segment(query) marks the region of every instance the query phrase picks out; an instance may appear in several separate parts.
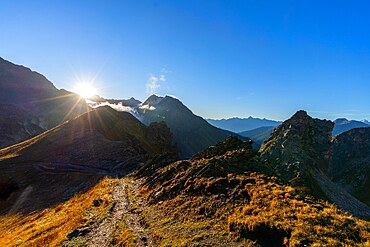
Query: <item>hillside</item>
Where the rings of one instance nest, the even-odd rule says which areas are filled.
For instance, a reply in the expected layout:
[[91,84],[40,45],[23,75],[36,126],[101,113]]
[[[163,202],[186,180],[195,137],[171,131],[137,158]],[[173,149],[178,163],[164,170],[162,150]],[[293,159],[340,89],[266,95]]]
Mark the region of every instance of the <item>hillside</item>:
[[159,121],[164,121],[168,126],[173,134],[174,142],[178,147],[180,151],[180,157],[187,158],[194,154],[207,148],[208,146],[213,145],[225,139],[229,136],[237,134],[217,128],[211,125],[204,119],[194,114],[179,100],[169,96],[163,97],[152,95],[137,109],[139,114],[142,118],[144,123],[148,124]]
[[0,150],[0,164],[1,168],[0,179],[1,196],[0,205],[0,213],[25,211],[30,212],[51,206],[72,196],[77,192],[93,186],[102,176],[121,176],[129,172],[150,157],[164,153],[175,153],[171,145],[172,135],[164,123],[154,123],[149,126],[145,126],[129,113],[116,111],[108,107],[101,107],[74,119],[33,138],[19,144]]
[[[69,119],[71,119],[89,110],[87,104],[77,95],[65,90],[59,90],[48,80],[42,75],[23,66],[17,65],[0,58],[0,127],[1,131],[0,138],[0,148],[14,144],[27,139],[55,126]],[[9,124],[11,121],[14,125]]]
[[208,122],[214,126],[237,133],[245,131],[248,131],[262,127],[271,127],[269,126],[275,127],[282,123],[281,122],[267,119],[263,119],[250,117],[248,118],[240,118],[218,119],[207,119]]

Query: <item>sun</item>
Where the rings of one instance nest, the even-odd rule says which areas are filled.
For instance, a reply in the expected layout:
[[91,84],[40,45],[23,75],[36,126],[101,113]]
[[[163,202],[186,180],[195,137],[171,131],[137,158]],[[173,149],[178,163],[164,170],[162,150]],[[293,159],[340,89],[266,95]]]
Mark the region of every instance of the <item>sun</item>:
[[87,99],[92,97],[93,96],[97,94],[97,90],[92,84],[88,83],[80,83],[76,85],[73,91],[78,94],[83,98]]

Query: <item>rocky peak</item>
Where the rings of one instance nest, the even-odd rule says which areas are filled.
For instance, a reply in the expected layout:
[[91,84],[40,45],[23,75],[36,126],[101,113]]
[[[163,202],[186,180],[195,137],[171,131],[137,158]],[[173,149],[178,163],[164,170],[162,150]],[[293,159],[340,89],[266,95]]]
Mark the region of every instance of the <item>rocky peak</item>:
[[305,177],[309,172],[313,170],[321,172],[330,177],[332,173],[332,160],[331,135],[333,127],[333,123],[331,121],[315,119],[311,118],[305,111],[299,111],[275,129],[268,140],[263,143],[259,151],[262,158],[270,162],[280,173],[283,178],[290,180],[299,176]]
[[295,120],[305,120],[311,117],[307,114],[307,112],[303,110],[300,110],[298,111],[292,116],[290,120],[292,121]]
[[152,95],[151,96],[147,98],[143,104],[144,105],[154,106],[158,104],[163,98],[163,97],[158,96],[154,94]]

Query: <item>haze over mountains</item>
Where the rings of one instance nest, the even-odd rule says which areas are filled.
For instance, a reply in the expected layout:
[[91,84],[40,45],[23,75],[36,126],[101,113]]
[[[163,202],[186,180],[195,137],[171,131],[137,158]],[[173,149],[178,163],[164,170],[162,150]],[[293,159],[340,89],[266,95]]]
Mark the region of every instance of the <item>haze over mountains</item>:
[[142,102],[133,98],[126,100],[105,99],[98,96],[90,98],[87,102],[77,95],[57,88],[43,76],[24,67],[0,59],[0,135],[0,142],[4,147],[0,153],[0,246],[32,245],[38,246],[190,246],[194,244],[206,246],[342,246],[365,246],[370,243],[370,223],[358,217],[370,217],[369,179],[370,175],[370,128],[363,122],[340,119],[334,121],[314,119],[301,109],[285,122],[251,118],[215,121],[234,131],[244,129],[239,134],[216,127],[194,113],[175,97],[152,95]]
[[231,131],[237,133],[251,130],[262,127],[275,127],[282,123],[279,121],[264,119],[250,117],[246,118],[240,118],[234,117],[236,118],[222,119],[219,120],[215,119],[207,119],[208,122],[217,127]]

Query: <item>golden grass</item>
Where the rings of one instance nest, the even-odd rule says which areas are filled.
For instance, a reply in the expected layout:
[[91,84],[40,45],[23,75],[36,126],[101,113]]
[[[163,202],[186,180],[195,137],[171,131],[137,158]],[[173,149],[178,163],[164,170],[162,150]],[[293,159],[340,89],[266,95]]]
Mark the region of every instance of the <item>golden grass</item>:
[[57,130],[62,125],[59,125],[40,134],[27,140],[2,149],[0,151],[0,161],[8,159],[19,156],[20,152],[24,149],[38,142],[48,135],[49,134]]
[[251,236],[260,234],[255,230],[263,227],[264,231],[271,231],[272,235],[276,230],[286,234],[286,246],[301,246],[303,242],[311,246],[369,246],[370,242],[370,223],[353,217],[351,215],[340,210],[330,203],[315,200],[298,195],[293,187],[280,185],[272,182],[268,182],[264,184],[262,183],[257,186],[249,186],[248,190],[251,195],[250,203],[241,207],[228,217],[228,222],[231,229],[240,235]]
[[120,221],[113,233],[112,235],[111,246],[118,247],[123,247],[134,246],[135,238],[135,237],[131,231],[130,231],[126,225],[124,218],[122,221]]
[[[255,182],[247,183],[245,189],[251,197],[246,200],[235,200],[231,194],[225,195],[187,195],[185,189],[180,190],[176,196],[144,207],[142,211],[156,246],[268,246],[275,242],[285,246],[370,246],[370,223],[356,218],[328,203],[305,196],[291,186],[282,185],[275,179],[262,174],[252,173],[236,176],[236,179]],[[139,192],[141,196],[146,197],[152,193],[150,188],[143,186]]]
[[[118,182],[116,180],[105,178],[87,192],[83,194],[77,194],[69,200],[50,209],[46,209],[40,212],[36,212],[29,215],[24,215],[20,214],[9,216],[4,216],[0,217],[0,246],[59,246],[63,241],[67,240],[67,235],[75,229],[80,227],[91,221],[95,221],[103,217],[112,205],[113,201],[110,195],[111,188]],[[97,199],[101,199],[104,201],[97,207],[93,207],[93,201]]]

